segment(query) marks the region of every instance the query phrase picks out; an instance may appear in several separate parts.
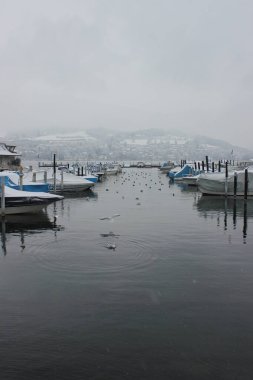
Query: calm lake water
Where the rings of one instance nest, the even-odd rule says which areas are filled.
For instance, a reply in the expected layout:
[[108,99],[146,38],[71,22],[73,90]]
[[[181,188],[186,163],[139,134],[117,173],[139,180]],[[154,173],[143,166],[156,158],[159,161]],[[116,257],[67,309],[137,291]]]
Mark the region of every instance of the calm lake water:
[[204,379],[241,380],[252,379],[253,373],[252,355],[253,347],[253,203],[229,200],[202,197],[198,192],[170,184],[168,178],[155,169],[127,169],[120,175],[111,177],[80,197],[69,197],[49,207],[45,215],[9,217],[1,225],[0,277],[0,378],[4,380],[50,379],[92,379],[96,380],[143,379]]

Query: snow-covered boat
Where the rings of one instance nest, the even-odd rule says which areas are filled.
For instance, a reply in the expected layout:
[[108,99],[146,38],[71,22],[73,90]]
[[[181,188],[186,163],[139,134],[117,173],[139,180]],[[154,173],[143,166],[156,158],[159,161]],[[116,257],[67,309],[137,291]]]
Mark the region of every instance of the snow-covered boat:
[[177,167],[171,170],[168,174],[168,176],[172,179],[174,179],[197,174],[195,171],[194,167],[191,165],[187,164],[182,167]]
[[184,185],[193,186],[197,186],[197,181],[199,177],[199,173],[198,175],[190,175],[182,177],[177,177],[174,179],[175,183],[184,184]]
[[49,192],[49,184],[47,183],[42,183],[44,182],[38,183],[39,182],[33,183],[31,182],[26,180],[24,181],[22,177],[23,177],[23,173],[16,172],[12,171],[3,171],[2,173],[5,177],[5,185],[11,188],[18,190],[28,191],[35,192]]
[[[65,172],[60,170],[56,170],[55,182],[56,186],[56,191],[61,193],[66,192],[80,192],[89,189],[95,185],[95,183],[91,181],[77,176],[71,173]],[[46,182],[49,184],[49,188],[52,193],[54,190],[54,176],[53,169],[49,169],[45,175],[45,171],[40,171],[27,173],[24,177],[24,180],[28,180],[33,183],[38,181],[41,182],[46,178]]]
[[4,177],[3,173],[0,173],[1,185],[0,192],[1,203],[0,214],[3,215],[17,214],[32,213],[36,213],[40,211],[48,205],[53,202],[63,199],[63,197],[58,195],[42,192],[32,192],[17,190],[1,184]]
[[[234,190],[235,174],[237,179],[236,182],[237,182],[236,195],[239,196],[244,196],[245,188],[245,170],[241,170],[234,172],[229,172],[227,179],[224,172],[216,173],[204,173],[200,175],[197,181],[198,188],[203,194],[208,195],[221,195],[234,196]],[[248,181],[247,196],[253,196],[253,170],[248,168]]]
[[161,168],[159,168],[162,173],[167,174],[175,167],[175,164],[171,161],[167,161],[169,162],[165,162],[159,167]]
[[122,172],[122,169],[121,165],[117,164],[113,164],[115,165],[108,165],[105,170],[105,174],[108,175],[117,175],[117,174]]
[[90,182],[97,183],[98,181],[98,176],[93,174],[89,174],[79,177],[85,180],[92,181]]

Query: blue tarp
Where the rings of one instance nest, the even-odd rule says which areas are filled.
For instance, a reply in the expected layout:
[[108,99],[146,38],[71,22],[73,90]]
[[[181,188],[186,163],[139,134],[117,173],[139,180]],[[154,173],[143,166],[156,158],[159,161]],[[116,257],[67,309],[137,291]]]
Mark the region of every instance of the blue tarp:
[[191,166],[187,164],[183,166],[181,170],[175,173],[172,171],[169,172],[168,175],[171,179],[184,177],[185,176],[190,175],[194,175],[198,174],[198,171],[194,171],[196,170]]
[[[23,184],[22,189],[23,191],[38,192],[49,192],[49,184],[42,184],[33,183],[29,184]],[[8,176],[5,176],[5,185],[16,190],[21,190],[21,188],[20,186],[15,184]]]

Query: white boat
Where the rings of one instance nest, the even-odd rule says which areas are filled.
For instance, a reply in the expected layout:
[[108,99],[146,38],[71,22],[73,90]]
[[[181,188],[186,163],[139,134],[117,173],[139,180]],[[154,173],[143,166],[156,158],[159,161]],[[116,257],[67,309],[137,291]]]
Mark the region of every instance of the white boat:
[[171,171],[170,170],[174,168],[175,167],[174,162],[170,161],[164,163],[159,167],[161,168],[159,168],[162,173],[167,174]]
[[[62,170],[56,170],[56,191],[61,193],[66,192],[81,192],[85,190],[89,189],[96,184],[93,182],[77,176],[71,173],[60,171]],[[53,192],[54,190],[54,176],[53,169],[51,168],[45,172],[46,171],[39,171],[27,173],[24,177],[24,180],[28,180],[32,183],[37,182],[42,182],[43,180],[50,185],[50,191]]]
[[[3,215],[17,214],[36,213],[40,211],[48,205],[53,202],[63,199],[63,197],[58,195],[42,192],[32,192],[17,190],[4,185],[4,186],[1,185],[0,193],[1,203],[0,214]],[[4,175],[0,172],[0,176],[3,180]],[[4,201],[2,196],[3,194],[3,187],[4,189]]]
[[[203,194],[208,195],[221,195],[234,196],[234,182],[235,174],[237,177],[237,187],[236,196],[244,196],[245,186],[245,170],[240,170],[235,172],[229,172],[227,179],[225,173],[226,172],[214,173],[204,173],[200,175],[197,181],[198,188]],[[248,168],[248,189],[247,196],[253,196],[253,170]]]
[[110,165],[106,167],[105,172],[106,175],[117,175],[117,174],[122,172],[122,168],[121,165],[117,164],[113,165]]
[[197,182],[199,177],[199,175],[190,175],[188,176],[176,178],[174,179],[175,183],[184,184],[184,185],[193,186],[197,186]]

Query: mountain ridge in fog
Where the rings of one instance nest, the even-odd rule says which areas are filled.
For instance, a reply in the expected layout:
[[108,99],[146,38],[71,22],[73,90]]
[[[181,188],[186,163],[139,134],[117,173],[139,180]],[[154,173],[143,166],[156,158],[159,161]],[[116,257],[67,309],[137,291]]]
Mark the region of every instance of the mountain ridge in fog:
[[119,131],[112,129],[107,129],[97,128],[95,129],[71,130],[67,129],[63,130],[59,129],[49,130],[48,129],[31,132],[25,132],[14,135],[8,135],[7,140],[17,145],[17,150],[21,151],[24,158],[34,159],[35,158],[46,160],[51,158],[54,153],[57,153],[58,159],[67,160],[71,159],[76,160],[136,160],[161,161],[169,159],[177,161],[181,159],[194,160],[202,160],[207,155],[215,159],[227,159],[248,160],[253,157],[253,152],[245,148],[233,145],[223,140],[200,135],[193,135],[174,129],[166,130],[157,128],[123,131]]

